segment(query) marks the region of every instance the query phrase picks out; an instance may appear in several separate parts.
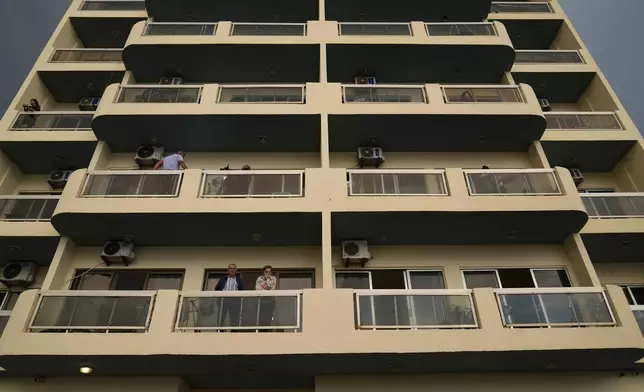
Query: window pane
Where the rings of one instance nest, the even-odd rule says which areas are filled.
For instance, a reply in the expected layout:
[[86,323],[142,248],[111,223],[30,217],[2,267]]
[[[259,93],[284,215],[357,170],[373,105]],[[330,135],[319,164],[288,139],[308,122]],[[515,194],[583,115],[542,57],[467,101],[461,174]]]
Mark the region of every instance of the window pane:
[[469,289],[487,287],[494,288],[498,288],[499,286],[496,275],[494,271],[467,271],[463,272],[465,280],[466,286]]
[[571,284],[565,270],[534,270],[533,272],[538,287],[571,287]]
[[370,289],[370,281],[369,274],[365,273],[336,273],[336,288],[366,289]]
[[622,289],[627,300],[629,305],[634,305],[633,299],[627,286],[622,286]]
[[80,283],[77,289],[82,290],[109,290],[111,286],[112,277],[112,273],[87,273],[80,279]]
[[631,286],[630,289],[632,293],[635,303],[639,305],[644,305],[644,286]]
[[310,288],[314,288],[313,277],[313,272],[281,272],[277,271],[278,285],[278,289],[283,290],[297,290]]
[[222,277],[226,276],[226,272],[210,272],[207,274],[206,281],[204,287],[205,292],[206,291],[214,291],[217,284]]
[[142,290],[145,288],[145,284],[147,277],[148,273],[144,271],[129,271],[125,272],[119,272],[117,275],[114,290]]
[[164,274],[150,274],[146,286],[146,290],[155,290],[164,289],[177,290],[181,290],[182,274],[178,273],[170,273]]
[[444,281],[442,272],[438,271],[416,271],[412,272],[409,272],[409,279],[410,289],[445,289]]
[[528,269],[509,268],[511,269],[499,269],[498,271],[501,284],[502,288],[528,288],[535,287],[531,273],[532,272]]
[[3,310],[13,310],[20,294],[19,292],[8,292],[7,294],[8,298],[7,299]]

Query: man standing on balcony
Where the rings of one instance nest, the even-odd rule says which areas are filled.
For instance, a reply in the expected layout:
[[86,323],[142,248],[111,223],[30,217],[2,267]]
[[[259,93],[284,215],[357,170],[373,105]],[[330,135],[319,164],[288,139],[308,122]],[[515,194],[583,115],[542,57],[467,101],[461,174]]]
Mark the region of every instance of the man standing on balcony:
[[180,166],[184,170],[188,168],[184,161],[185,153],[179,149],[175,154],[170,155],[157,162],[153,169],[157,170],[159,169],[168,170],[179,170]]
[[[219,326],[223,326],[227,315],[229,318],[229,323],[225,326],[240,326],[241,297],[223,297],[221,303],[221,314],[219,322]],[[215,287],[215,291],[239,291],[244,290],[244,284],[242,278],[237,275],[237,268],[235,264],[229,264],[227,271],[227,276],[221,278]]]

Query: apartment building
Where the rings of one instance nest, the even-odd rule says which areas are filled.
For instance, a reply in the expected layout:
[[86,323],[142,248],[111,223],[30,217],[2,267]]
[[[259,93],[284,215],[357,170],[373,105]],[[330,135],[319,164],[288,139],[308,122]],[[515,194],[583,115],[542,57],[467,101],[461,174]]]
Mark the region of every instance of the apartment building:
[[[304,0],[74,0],[0,123],[0,263],[2,267],[0,301],[0,390],[4,392],[96,391],[101,392],[193,392],[221,390],[364,391],[513,391],[628,392],[644,390],[644,269],[644,158],[643,139],[556,0],[499,2],[487,0],[378,1]],[[161,158],[183,150],[186,170],[153,170]],[[265,265],[272,266],[275,290],[255,290]],[[235,263],[239,279],[223,280]]]

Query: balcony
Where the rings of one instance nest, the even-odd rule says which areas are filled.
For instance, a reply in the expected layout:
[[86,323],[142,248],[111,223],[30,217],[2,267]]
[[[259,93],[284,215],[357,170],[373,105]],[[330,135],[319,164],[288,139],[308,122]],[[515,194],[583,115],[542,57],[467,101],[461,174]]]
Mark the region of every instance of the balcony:
[[527,14],[536,13],[555,13],[549,2],[521,2],[517,1],[513,2],[509,1],[492,1],[490,9],[490,13],[529,13]]
[[309,99],[308,85],[185,85],[180,86],[164,85],[110,85],[91,125],[98,138],[107,142],[112,152],[130,152],[133,146],[147,143],[154,136],[167,150],[182,149],[186,151],[203,152],[231,151],[236,152],[320,152],[320,130],[321,94],[313,92],[314,99]]
[[362,18],[366,22],[403,22],[413,20],[432,22],[439,22],[447,20],[453,20],[467,22],[473,22],[486,19],[490,8],[491,0],[460,0],[424,2],[420,4],[412,0],[404,0],[395,4],[394,8],[390,2],[380,1],[356,1],[348,3],[340,0],[326,0],[325,5],[325,19],[343,22],[350,22]]
[[539,289],[495,289],[503,324],[507,328],[519,328],[606,327],[613,326],[617,324],[605,293],[602,289],[588,288],[563,289],[559,288],[543,288]]
[[438,329],[478,329],[479,327],[473,300],[472,290],[355,290],[356,329],[363,330],[399,330]]
[[[314,25],[310,22],[309,34],[316,42],[327,43],[327,64],[329,81],[343,83],[354,80],[357,71],[366,69],[382,84],[431,83],[497,83],[502,79],[504,72],[509,71],[514,60],[514,50],[507,32],[501,23],[488,22],[470,23],[435,23],[409,22],[405,23],[331,22],[327,21]],[[411,57],[415,61],[399,61]]]
[[145,11],[145,0],[84,0],[80,6],[80,10],[87,11]]
[[581,194],[582,199],[588,213],[589,217],[601,219],[636,218],[644,218],[644,194],[638,193],[588,193],[586,194]]
[[185,35],[190,36],[214,35],[217,28],[217,23],[205,23],[201,24],[193,23],[174,23],[152,22],[148,22],[142,35],[155,36],[181,36]]
[[84,48],[80,49],[56,49],[48,62],[63,63],[94,62],[122,62],[122,49],[103,49]]
[[[309,171],[293,170],[273,171],[269,170],[253,171],[240,170],[208,171],[190,169],[183,171],[76,171],[70,178],[52,220],[54,227],[63,235],[71,237],[78,244],[100,245],[107,239],[128,235],[134,238],[138,246],[151,246],[284,245],[319,245],[321,236],[319,206],[324,199],[323,180],[314,181],[319,169],[312,169],[311,192],[305,191],[304,179]],[[185,225],[189,227],[210,227],[202,231],[187,230],[178,232],[165,229]],[[278,230],[274,225],[275,221],[281,222]],[[90,232],[86,227],[94,227]]]
[[586,64],[579,50],[516,50],[515,64]]
[[9,130],[12,131],[29,131],[33,132],[46,131],[91,131],[91,123],[94,113],[82,112],[31,112],[29,113],[19,112]]
[[547,123],[547,130],[561,130],[606,131],[622,130],[624,129],[615,112],[549,112],[544,113]]
[[[540,138],[546,127],[542,112],[530,87],[525,85],[462,85],[343,85],[337,94],[342,96],[342,102],[329,107],[329,142],[331,152],[351,151],[375,138],[384,151],[527,151],[532,142]],[[336,89],[338,85],[327,85],[327,89]]]
[[[333,191],[334,207],[332,217],[332,241],[338,244],[345,238],[362,238],[375,245],[445,245],[543,243],[561,243],[571,234],[579,232],[588,219],[568,171],[564,169],[468,170],[449,168],[444,170],[350,170],[344,175],[342,170],[332,168],[334,180],[327,181],[334,186],[326,191]],[[342,190],[343,178],[348,177],[347,187]]]
[[[94,368],[115,376],[128,374],[132,362],[144,359],[150,376],[172,373],[190,380],[202,374],[211,374],[211,362],[220,358],[247,355],[245,366],[263,370],[278,359],[288,367],[269,368],[277,388],[285,387],[290,369],[297,363],[302,381],[313,380],[315,374],[382,373],[394,363],[399,374],[422,374],[431,372],[485,372],[502,367],[510,371],[543,371],[544,364],[553,364],[560,370],[613,371],[628,368],[643,356],[642,336],[632,312],[619,287],[609,286],[605,293],[599,288],[540,289],[516,294],[490,289],[458,290],[358,291],[343,289],[309,289],[291,292],[183,292],[162,289],[157,292],[112,292],[26,291],[19,298],[0,342],[7,375],[19,374],[33,367],[33,358],[37,356],[44,376],[72,375],[86,356],[91,355]],[[239,377],[239,364],[224,360],[217,370],[233,376],[238,387],[249,388],[252,382],[249,377]],[[255,331],[269,330],[269,335],[258,333],[235,333],[242,330]],[[525,312],[512,313],[517,305],[526,305]],[[307,355],[311,361],[301,361],[302,355]]]
[[138,291],[106,291],[42,291],[36,305],[34,317],[28,327],[28,332],[33,333],[123,333],[144,332],[148,329],[154,303],[156,292]]
[[[0,263],[4,264],[11,261],[20,260],[30,260],[44,266],[50,264],[59,241],[60,236],[54,229],[50,221],[59,199],[57,195],[1,195],[0,200]],[[2,314],[0,314],[0,324],[2,324]]]
[[307,23],[232,23],[230,34],[232,36],[307,36]]
[[275,4],[269,3],[265,4],[250,0],[239,1],[234,3],[218,1],[186,0],[145,0],[148,16],[159,22],[213,22],[223,20],[233,20],[243,22],[274,22],[278,20],[285,23],[299,23],[319,19],[319,6],[317,1],[309,0],[300,1],[288,0]]
[[278,290],[273,292],[259,291],[225,292],[207,292],[181,293],[174,330],[181,332],[224,332],[228,331],[263,332],[301,332],[302,290]]

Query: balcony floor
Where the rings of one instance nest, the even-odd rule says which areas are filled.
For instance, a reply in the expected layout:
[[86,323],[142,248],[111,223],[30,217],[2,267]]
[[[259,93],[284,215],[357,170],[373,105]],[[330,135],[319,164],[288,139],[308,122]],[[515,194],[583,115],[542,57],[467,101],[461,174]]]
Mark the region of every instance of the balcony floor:
[[570,234],[578,232],[588,220],[586,214],[581,211],[560,211],[538,211],[488,212],[484,211],[464,212],[332,212],[332,242],[338,244],[347,239],[364,239],[375,245],[478,245],[501,244],[534,244],[563,243]]
[[644,233],[604,233],[582,234],[583,241],[590,258],[593,263],[630,262],[642,262],[644,255]]
[[320,53],[319,45],[285,44],[212,44],[167,44],[145,45],[133,44],[125,47],[123,51],[123,61],[127,69],[133,72],[138,83],[157,83],[163,77],[180,75],[186,83],[299,83],[319,81]]
[[[320,115],[314,115],[157,115],[133,114],[131,115],[100,115],[94,118],[92,127],[98,139],[107,142],[112,152],[130,152],[134,146],[147,143],[153,137],[168,150],[182,149],[186,151],[203,152],[320,152]],[[141,109],[140,113],[145,113],[145,104],[140,104]],[[266,136],[265,142],[260,142],[260,136]],[[168,104],[170,111],[173,104]]]
[[[613,371],[635,368],[634,362],[643,356],[641,349],[634,347],[617,349],[547,350],[399,354],[401,353],[357,354],[239,355],[170,355],[164,354],[132,356],[107,355],[102,356],[54,355],[34,356],[3,355],[2,362],[6,376],[77,376],[79,364],[91,363],[97,376],[128,376],[144,374],[150,376],[182,376],[190,388],[197,389],[224,388],[313,388],[315,375],[343,375],[424,374],[448,372],[470,373],[503,371],[512,372],[545,372],[548,364],[554,364],[557,371]],[[58,337],[64,340],[70,338],[69,334],[62,334]],[[254,334],[241,334],[230,338],[235,339]],[[260,334],[265,340],[275,334]],[[292,337],[294,345],[297,337]],[[139,334],[129,334],[135,337]]]
[[520,115],[506,114],[469,115],[464,114],[446,115],[441,114],[431,115],[329,115],[329,135],[330,151],[335,152],[355,151],[357,146],[367,143],[375,136],[379,145],[386,151],[510,151],[526,152],[533,141],[538,140],[545,131],[546,121],[542,116],[532,114]]
[[[278,246],[282,245],[297,246],[319,246],[321,242],[321,215],[316,213],[292,212],[294,213],[119,213],[58,213],[53,216],[52,223],[61,235],[71,237],[79,246],[101,246],[108,240],[131,236],[138,246],[246,246],[259,245]],[[255,242],[252,236],[256,233],[261,234],[261,240]]]
[[376,77],[379,83],[499,83],[505,72],[511,69],[515,55],[513,47],[502,45],[403,45],[369,44],[362,45],[352,44],[328,44],[327,48],[328,78],[329,82],[351,82],[360,70],[368,69],[371,74]]
[[307,21],[319,19],[319,6],[317,1],[311,0],[290,0],[268,1],[245,0],[227,1],[179,0],[145,0],[148,15],[158,22],[204,22],[226,20],[231,20],[239,22],[260,22],[303,23]]
[[96,147],[97,141],[0,141],[0,147],[5,154],[20,170],[24,174],[48,174],[55,170],[72,170],[88,167]]

